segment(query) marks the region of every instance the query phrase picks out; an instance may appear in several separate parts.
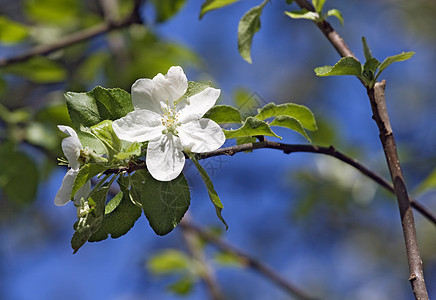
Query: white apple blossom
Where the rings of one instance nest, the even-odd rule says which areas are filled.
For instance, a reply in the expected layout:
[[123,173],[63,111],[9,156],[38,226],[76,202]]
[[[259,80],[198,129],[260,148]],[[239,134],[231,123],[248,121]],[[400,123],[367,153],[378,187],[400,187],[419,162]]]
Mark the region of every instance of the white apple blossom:
[[187,78],[180,66],[170,68],[165,76],[159,73],[152,79],[139,79],[132,86],[132,99],[134,110],[125,116],[113,122],[113,130],[120,139],[132,142],[149,142],[146,155],[146,165],[151,175],[156,179],[162,181],[169,181],[175,179],[182,171],[185,161],[184,151],[197,153],[215,150],[222,146],[225,140],[225,136],[219,125],[213,121],[202,117],[216,102],[221,90],[209,87],[199,93],[189,97],[184,97],[188,86]]
[[[71,200],[71,194],[73,186],[74,181],[80,169],[80,165],[79,158],[83,149],[83,147],[78,137],[76,132],[71,127],[67,126],[59,125],[58,128],[62,131],[70,136],[62,140],[62,149],[66,158],[67,158],[70,168],[64,177],[60,188],[56,195],[54,203],[58,206],[62,206]],[[80,201],[82,197],[86,198],[90,192],[91,188],[91,184],[89,180],[82,188],[78,190],[74,197],[74,201],[76,205],[80,205]]]

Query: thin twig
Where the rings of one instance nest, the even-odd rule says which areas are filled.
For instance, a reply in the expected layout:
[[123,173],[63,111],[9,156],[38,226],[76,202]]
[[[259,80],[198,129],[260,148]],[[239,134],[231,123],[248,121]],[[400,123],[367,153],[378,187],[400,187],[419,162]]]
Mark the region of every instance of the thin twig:
[[[373,117],[379,129],[380,137],[393,183],[394,192],[397,198],[405,241],[407,257],[409,266],[409,279],[416,299],[423,300],[429,299],[425,283],[420,254],[417,239],[414,219],[409,196],[406,187],[405,181],[403,177],[392,129],[390,123],[385,100],[385,81],[376,83],[374,88],[368,88],[364,82],[360,80],[362,84],[366,87],[373,113]],[[356,58],[344,41],[328,22],[324,21],[320,22],[314,21],[318,28],[322,31],[329,41],[342,57],[349,56]],[[300,7],[313,11],[315,9],[309,4],[307,0],[295,0]]]
[[200,263],[202,269],[200,276],[203,281],[207,286],[210,293],[211,299],[216,300],[224,300],[225,298],[218,284],[211,268],[207,261],[204,253],[202,249],[201,240],[200,242],[199,235],[195,232],[190,230],[186,230],[186,226],[183,226],[183,224],[188,223],[189,225],[188,219],[190,219],[189,213],[188,215],[187,213],[180,223],[182,236],[193,259]]
[[[198,154],[198,159],[203,159],[223,155],[231,156],[237,153],[266,148],[280,150],[287,154],[298,152],[316,153],[331,156],[353,167],[371,179],[391,193],[394,193],[394,186],[379,175],[352,158],[335,149],[333,146],[327,147],[305,144],[288,144],[265,140],[264,141],[255,143],[248,143],[219,149],[205,153]],[[412,207],[418,211],[431,222],[436,225],[436,216],[431,213],[427,208],[413,198],[409,196]],[[146,168],[144,161],[135,164],[131,164],[127,167],[122,167],[115,169],[109,169],[104,172],[106,173],[118,173],[125,172],[130,173],[136,170]]]
[[291,294],[301,299],[306,300],[314,300],[314,298],[310,296],[305,292],[301,290],[297,287],[288,281],[269,267],[261,262],[252,257],[248,254],[238,249],[219,238],[207,232],[188,221],[179,222],[179,226],[184,230],[194,232],[199,236],[205,240],[213,244],[220,249],[231,254],[241,258],[244,264],[249,267],[266,277],[276,284],[280,286],[285,290]]
[[0,68],[16,63],[23,62],[36,56],[41,55],[47,55],[56,51],[78,43],[86,41],[99,35],[107,33],[111,31],[127,27],[135,23],[141,23],[139,15],[139,8],[141,1],[137,0],[135,2],[135,7],[132,13],[122,20],[106,22],[91,27],[71,34],[51,44],[37,46],[21,54],[8,58],[0,59]]

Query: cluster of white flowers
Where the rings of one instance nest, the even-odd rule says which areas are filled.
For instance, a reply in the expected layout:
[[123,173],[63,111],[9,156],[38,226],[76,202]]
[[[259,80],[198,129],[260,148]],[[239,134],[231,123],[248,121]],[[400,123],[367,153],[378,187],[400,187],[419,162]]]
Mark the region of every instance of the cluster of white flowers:
[[[181,67],[171,67],[166,75],[158,74],[152,79],[139,79],[133,84],[131,92],[134,110],[125,116],[113,122],[113,130],[120,139],[132,142],[148,142],[146,157],[146,166],[151,175],[159,181],[170,181],[176,178],[182,171],[185,161],[184,151],[198,153],[215,150],[222,146],[225,141],[225,136],[219,125],[210,119],[202,118],[207,111],[215,105],[221,90],[209,87],[190,97],[185,96],[188,86],[188,81]],[[70,200],[72,185],[80,167],[78,159],[78,153],[83,148],[74,130],[66,126],[58,126],[61,130],[71,136],[62,140],[62,148],[71,168],[65,176],[55,200],[55,205],[63,205]],[[90,190],[89,182],[74,196],[76,205],[80,205],[80,199],[87,196]]]

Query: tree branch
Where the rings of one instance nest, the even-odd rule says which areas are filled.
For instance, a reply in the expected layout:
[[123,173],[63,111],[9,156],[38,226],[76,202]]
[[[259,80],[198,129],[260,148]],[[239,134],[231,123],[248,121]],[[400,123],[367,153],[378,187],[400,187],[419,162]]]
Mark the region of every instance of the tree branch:
[[380,134],[379,136],[386,156],[388,166],[394,186],[394,190],[397,197],[404,237],[406,245],[406,250],[408,258],[410,278],[409,279],[416,299],[429,299],[425,283],[424,277],[417,239],[414,219],[404,178],[402,172],[396,147],[396,145],[389,119],[385,101],[385,87],[386,83],[383,79],[381,83],[377,82],[374,88],[368,88],[367,90],[373,113],[373,118],[377,124]]
[[308,295],[297,287],[278,274],[271,268],[242,251],[227,243],[221,239],[211,234],[196,226],[190,222],[185,220],[179,223],[179,225],[184,231],[188,231],[193,232],[205,240],[211,243],[220,249],[231,254],[241,258],[244,264],[269,279],[276,284],[280,286],[289,293],[301,299],[306,300],[314,300],[314,298]]
[[193,259],[195,259],[202,266],[201,278],[207,286],[210,293],[211,299],[216,300],[224,300],[225,298],[208,263],[202,248],[201,242],[197,233],[191,230],[187,230],[183,224],[188,223],[187,219],[190,219],[189,214],[186,214],[180,223],[182,231],[182,236]]
[[[391,193],[395,193],[393,185],[379,175],[363,165],[356,160],[336,150],[333,146],[325,147],[307,144],[288,144],[265,140],[261,142],[244,144],[223,148],[208,152],[198,154],[198,159],[203,159],[223,155],[231,156],[236,154],[236,153],[266,148],[280,150],[287,154],[299,152],[316,153],[331,156],[353,167],[371,179]],[[411,197],[409,197],[411,205],[432,223],[436,225],[436,216],[431,213],[426,207]],[[128,167],[122,167],[114,169],[109,169],[104,173],[118,173],[125,172],[130,173],[136,170],[146,168],[145,163],[141,161],[139,162],[130,164]]]
[[[362,84],[366,87],[373,113],[373,118],[376,122],[379,129],[380,137],[391,176],[393,184],[394,192],[397,198],[405,241],[407,257],[409,266],[409,280],[411,283],[415,299],[424,300],[429,299],[424,279],[424,277],[417,239],[414,219],[410,201],[401,169],[395,142],[386,107],[385,98],[385,81],[376,83],[374,88],[368,88],[361,79]],[[319,22],[314,22],[342,57],[347,56],[352,56],[356,58],[342,38],[334,30],[327,21]],[[313,7],[309,4],[307,0],[295,0],[300,7],[313,11]]]
[[114,30],[125,28],[135,23],[141,23],[139,15],[139,9],[141,2],[140,0],[136,0],[134,8],[131,14],[125,18],[117,21],[104,22],[89,28],[76,32],[75,32],[56,42],[48,45],[43,45],[37,46],[21,54],[8,58],[0,59],[0,68],[16,63],[22,62],[39,55],[47,55],[56,51],[70,46],[90,39],[102,34],[104,34]]

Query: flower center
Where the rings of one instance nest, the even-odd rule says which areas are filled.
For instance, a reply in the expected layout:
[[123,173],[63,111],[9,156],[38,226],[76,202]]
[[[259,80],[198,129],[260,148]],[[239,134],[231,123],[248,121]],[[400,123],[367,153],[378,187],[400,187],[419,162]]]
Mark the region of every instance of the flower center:
[[179,134],[178,133],[176,129],[180,124],[180,122],[178,122],[179,113],[177,113],[167,102],[167,106],[166,108],[162,108],[163,112],[163,115],[161,119],[162,124],[166,127],[163,131],[162,133],[164,134],[171,133],[175,135]]

